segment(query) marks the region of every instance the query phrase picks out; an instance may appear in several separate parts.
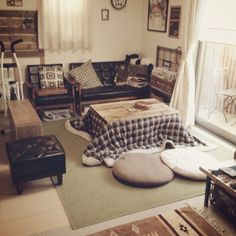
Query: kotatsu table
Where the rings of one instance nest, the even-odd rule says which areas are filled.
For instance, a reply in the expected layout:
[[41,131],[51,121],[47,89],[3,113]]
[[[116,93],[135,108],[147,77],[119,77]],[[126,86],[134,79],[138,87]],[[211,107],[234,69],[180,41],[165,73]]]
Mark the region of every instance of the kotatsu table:
[[[71,126],[77,129],[85,131],[94,137],[91,143],[87,146],[82,159],[83,164],[88,165],[98,165],[112,159],[115,160],[123,153],[127,152],[134,149],[147,149],[159,147],[164,141],[169,140],[177,145],[192,146],[198,145],[200,141],[196,139],[186,131],[179,115],[178,111],[155,99],[151,98],[151,99],[136,100],[117,102],[107,103],[103,104],[91,105],[83,120],[77,119],[71,121]],[[138,101],[143,101],[149,104],[150,108],[146,110],[138,109],[133,105]]]

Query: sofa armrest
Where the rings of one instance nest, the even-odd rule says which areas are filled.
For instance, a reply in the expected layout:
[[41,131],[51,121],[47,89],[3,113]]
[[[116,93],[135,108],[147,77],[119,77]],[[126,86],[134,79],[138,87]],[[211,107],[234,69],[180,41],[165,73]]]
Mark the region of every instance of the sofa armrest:
[[24,81],[26,86],[27,86],[28,90],[28,95],[31,101],[33,102],[34,101],[36,96],[36,91],[35,93],[36,86],[31,83],[27,80]]
[[71,85],[73,93],[74,93],[74,96],[77,101],[76,103],[78,104],[76,105],[79,110],[79,114],[82,115],[82,110],[81,95],[81,90],[82,88],[80,83],[76,82],[73,78],[69,77],[68,78],[67,80],[70,85]]

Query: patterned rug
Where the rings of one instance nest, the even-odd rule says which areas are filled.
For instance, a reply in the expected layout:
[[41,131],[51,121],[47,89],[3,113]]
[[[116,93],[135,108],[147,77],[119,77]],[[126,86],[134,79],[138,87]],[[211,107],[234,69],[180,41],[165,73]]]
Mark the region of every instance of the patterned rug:
[[176,235],[184,236],[191,235],[191,236],[198,235],[212,235],[216,236],[223,235],[214,228],[203,218],[190,207],[186,207],[178,209],[168,212],[141,220],[118,226],[103,231],[97,232],[99,233],[90,234],[90,236],[122,236],[127,235],[131,236],[136,235],[151,235],[155,236],[159,235],[163,236]]

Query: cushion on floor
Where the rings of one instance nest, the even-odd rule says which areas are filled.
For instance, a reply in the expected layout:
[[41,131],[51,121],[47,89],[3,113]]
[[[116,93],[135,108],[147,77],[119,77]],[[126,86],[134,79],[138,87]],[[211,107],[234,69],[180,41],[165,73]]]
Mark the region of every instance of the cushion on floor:
[[212,168],[216,168],[220,164],[219,163],[215,158],[204,152],[199,151],[194,148],[190,147],[188,148],[180,148],[167,150],[162,152],[161,154],[161,158],[164,163],[177,174],[186,177],[197,180],[204,180],[206,179],[206,175],[199,170],[200,166],[211,169]]
[[123,183],[134,186],[141,187],[153,187],[168,183],[173,179],[174,175],[173,171],[172,171],[165,165],[162,162],[159,155],[152,154],[136,153],[129,153],[116,160],[113,169],[113,174],[116,179]]

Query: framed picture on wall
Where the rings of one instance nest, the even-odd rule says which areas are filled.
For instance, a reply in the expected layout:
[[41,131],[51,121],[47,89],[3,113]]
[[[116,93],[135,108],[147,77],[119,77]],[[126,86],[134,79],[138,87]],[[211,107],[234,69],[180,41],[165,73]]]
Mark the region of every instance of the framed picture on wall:
[[148,3],[148,13],[147,30],[152,31],[162,32],[166,32],[167,24],[168,5],[169,0],[149,0]]
[[108,21],[109,19],[109,9],[102,9],[101,12],[101,17],[102,21]]
[[19,6],[19,7],[23,6],[23,0],[7,0],[7,6]]
[[179,6],[175,6],[170,8],[170,13],[169,24],[168,35],[169,37],[173,37],[178,38],[179,36],[179,32],[181,12],[181,7]]

